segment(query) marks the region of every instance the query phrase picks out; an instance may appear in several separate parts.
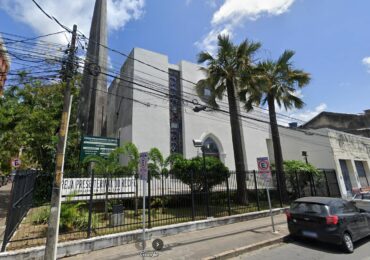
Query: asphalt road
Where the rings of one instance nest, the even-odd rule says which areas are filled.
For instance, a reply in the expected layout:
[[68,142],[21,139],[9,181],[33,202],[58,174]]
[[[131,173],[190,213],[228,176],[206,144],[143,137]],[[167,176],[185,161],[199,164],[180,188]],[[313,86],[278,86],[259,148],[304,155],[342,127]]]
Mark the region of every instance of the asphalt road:
[[359,241],[355,243],[355,250],[353,254],[347,254],[341,251],[339,247],[314,241],[302,240],[297,240],[279,244],[268,247],[252,252],[251,252],[232,259],[264,260],[268,259],[281,260],[299,260],[304,259],[327,260],[332,259],[338,260],[343,259],[364,260],[362,259],[370,260],[370,237],[368,237]]

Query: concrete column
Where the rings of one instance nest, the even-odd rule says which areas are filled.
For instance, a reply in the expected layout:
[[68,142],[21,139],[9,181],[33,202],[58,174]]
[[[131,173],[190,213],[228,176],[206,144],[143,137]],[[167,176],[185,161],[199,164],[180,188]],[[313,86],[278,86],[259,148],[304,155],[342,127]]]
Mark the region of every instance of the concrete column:
[[[352,183],[353,188],[361,188],[361,185],[357,171],[357,169],[355,165],[354,160],[350,159],[352,160],[346,160],[348,169],[349,169],[350,175],[350,176],[354,178],[351,178],[351,183],[352,181],[352,180],[356,182]],[[357,185],[357,187],[354,186]]]
[[[102,136],[106,136],[106,125],[107,103],[107,77],[103,74],[107,72],[107,48],[103,46],[107,46],[107,0],[96,0],[94,10],[91,26],[88,46],[83,75],[82,84],[80,95],[79,114],[79,123],[82,130],[83,134],[87,135]],[[91,68],[95,67],[99,66],[102,73],[95,75],[91,75]]]

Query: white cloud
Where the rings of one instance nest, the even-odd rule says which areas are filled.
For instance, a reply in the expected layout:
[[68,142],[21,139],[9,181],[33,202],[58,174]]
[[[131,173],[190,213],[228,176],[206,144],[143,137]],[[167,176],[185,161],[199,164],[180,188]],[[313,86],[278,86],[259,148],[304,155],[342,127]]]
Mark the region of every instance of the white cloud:
[[224,4],[220,8],[218,11],[214,13],[212,21],[213,24],[219,24],[225,22],[234,24],[240,21],[245,18],[248,18],[254,20],[258,19],[261,15],[265,14],[272,15],[279,15],[288,11],[289,7],[293,4],[294,0],[243,0],[245,1],[237,0],[226,0]]
[[301,120],[306,122],[314,117],[318,114],[326,110],[327,106],[328,105],[324,103],[320,103],[319,105],[314,108],[314,110],[307,110],[302,112],[290,114],[290,116]]
[[225,30],[231,34],[233,34],[235,28],[243,23],[245,19],[255,20],[259,18],[263,15],[280,15],[288,11],[290,6],[294,3],[295,0],[226,0],[214,14],[211,22],[212,26],[211,30],[202,40],[195,43],[198,48],[212,52],[216,47],[215,45],[217,37],[217,32],[221,32]]
[[217,46],[217,39],[218,35],[229,35],[231,38],[233,35],[233,33],[231,28],[226,27],[224,28],[219,28],[213,29],[204,37],[202,41],[198,42],[198,41],[194,44],[201,50],[205,50],[212,54],[215,53]]
[[370,74],[370,57],[366,57],[362,59],[363,66],[364,65],[365,65],[367,69],[367,70]]
[[[72,28],[73,24],[77,24],[79,30],[87,36],[89,35],[90,26],[93,13],[94,3],[96,1],[88,0],[39,0],[38,2],[46,12],[58,19],[61,23],[70,28]],[[27,24],[35,31],[39,34],[47,34],[63,30],[57,24],[46,17],[36,6],[32,1],[18,0],[2,0],[0,8],[4,9],[5,11],[15,19]],[[108,14],[108,28],[112,30],[118,30],[123,28],[128,21],[139,19],[143,13],[143,9],[145,4],[145,0],[108,0],[107,10]],[[52,39],[64,44],[68,41],[64,35],[59,35]]]

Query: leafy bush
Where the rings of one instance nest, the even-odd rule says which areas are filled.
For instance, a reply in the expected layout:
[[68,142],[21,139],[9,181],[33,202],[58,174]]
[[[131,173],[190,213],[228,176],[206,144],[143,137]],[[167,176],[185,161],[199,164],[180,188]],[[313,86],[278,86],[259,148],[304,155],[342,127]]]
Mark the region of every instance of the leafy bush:
[[[316,167],[310,164],[305,163],[305,162],[294,160],[287,160],[289,161],[284,161],[284,169],[286,173],[287,180],[292,188],[293,189],[293,193],[298,194],[299,194],[298,190],[302,191],[309,184],[311,176],[316,178],[318,180],[322,178],[321,173]],[[298,178],[298,187],[297,184],[297,176]]]
[[302,173],[318,175],[320,172],[316,167],[311,164],[308,164],[304,162],[296,160],[287,160],[289,161],[284,161],[284,169],[287,174],[295,174],[295,172],[302,174]]
[[39,208],[32,214],[31,219],[32,224],[38,225],[43,224],[47,224],[50,214],[50,207],[48,206],[44,206]]
[[158,208],[167,206],[167,205],[169,201],[169,199],[165,196],[163,197],[156,197],[152,199],[150,203],[152,209],[153,208]]
[[83,216],[82,210],[80,210],[80,207],[84,206],[86,204],[84,202],[80,202],[76,203],[68,201],[66,203],[62,203],[61,207],[60,220],[59,228],[63,231],[71,231],[78,227],[80,223]]
[[190,186],[193,179],[193,186],[195,191],[201,191],[205,190],[205,178],[207,177],[208,188],[212,190],[212,187],[221,183],[227,178],[229,177],[229,172],[227,167],[218,159],[214,157],[206,157],[205,160],[206,167],[206,171],[204,172],[203,158],[197,157],[190,159],[186,159],[179,157],[173,161],[171,171],[170,169],[170,174],[172,174],[186,184]]
[[[74,194],[68,195],[66,202],[61,203],[61,208],[59,229],[62,231],[85,230],[88,228],[88,215],[89,215],[87,210],[83,208],[86,204],[85,202],[73,202],[72,199]],[[35,210],[31,217],[32,224],[38,225],[47,224],[50,214],[50,206],[44,206]],[[92,214],[92,225],[91,223],[92,229],[96,227],[98,223],[98,216]]]

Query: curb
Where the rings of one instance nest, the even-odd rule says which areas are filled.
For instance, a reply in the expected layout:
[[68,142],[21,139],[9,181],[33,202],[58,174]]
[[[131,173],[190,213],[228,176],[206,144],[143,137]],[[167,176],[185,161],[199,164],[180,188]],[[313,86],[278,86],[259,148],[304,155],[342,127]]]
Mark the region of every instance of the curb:
[[[118,233],[90,238],[81,240],[76,240],[65,242],[58,244],[58,248],[57,257],[59,258],[76,255],[107,248],[135,242],[141,238],[142,232],[141,230],[135,230],[122,233]],[[180,233],[201,230],[234,223],[242,222],[269,216],[269,210],[264,210],[262,211],[252,212],[236,215],[189,222],[174,224],[165,226],[155,227],[147,230],[147,237],[163,237]],[[39,246],[37,247],[29,248],[12,251],[7,251],[0,254],[0,260],[24,260],[29,259],[36,260],[43,259],[45,246]],[[274,216],[284,212],[285,208],[277,208],[272,210]]]
[[238,256],[242,254],[260,249],[271,245],[278,244],[284,241],[288,240],[289,236],[287,235],[283,235],[278,237],[267,240],[249,245],[237,248],[223,252],[219,254],[202,258],[202,260],[220,260],[227,259]]

